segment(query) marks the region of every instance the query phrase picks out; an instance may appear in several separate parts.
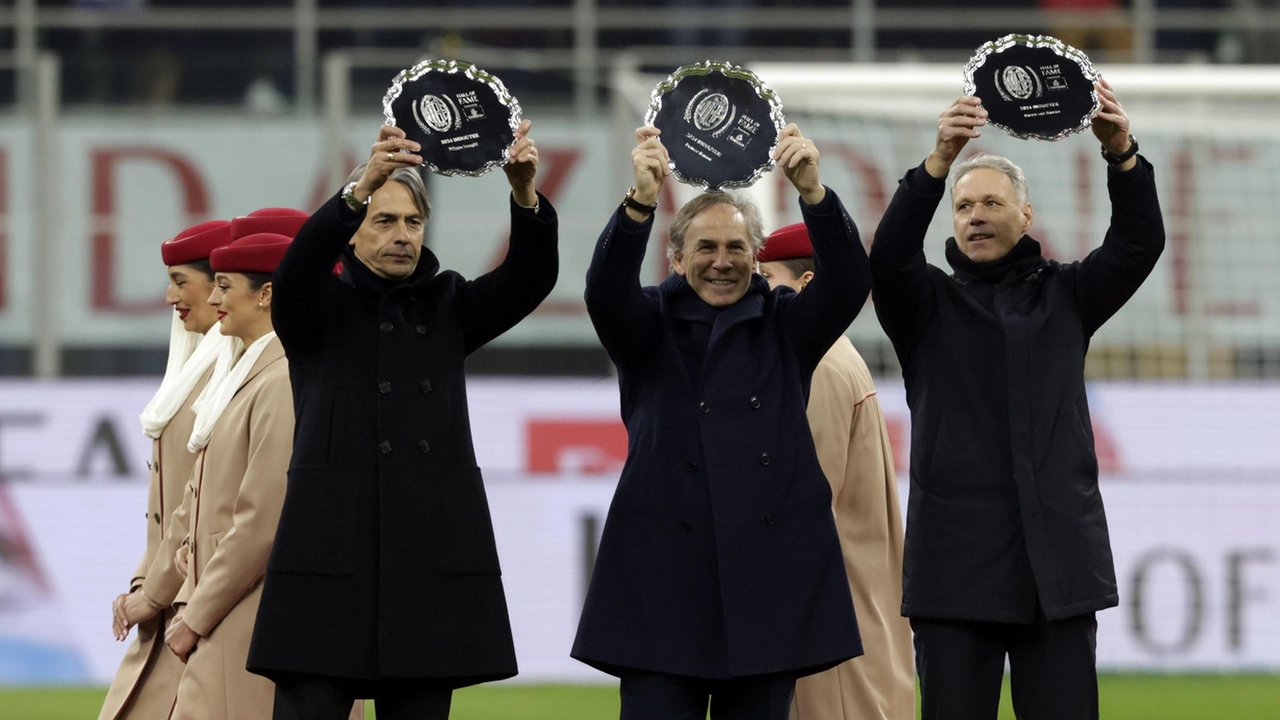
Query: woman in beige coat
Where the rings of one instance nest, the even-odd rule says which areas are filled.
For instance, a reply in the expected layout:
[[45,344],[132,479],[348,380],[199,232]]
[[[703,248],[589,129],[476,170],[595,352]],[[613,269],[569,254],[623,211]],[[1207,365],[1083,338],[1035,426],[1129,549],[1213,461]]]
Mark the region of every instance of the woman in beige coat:
[[184,514],[170,518],[180,506],[195,456],[185,448],[196,418],[191,406],[208,381],[219,346],[227,340],[219,332],[216,309],[207,302],[215,279],[208,260],[212,251],[231,242],[230,222],[210,221],[187,229],[161,245],[162,259],[168,268],[169,284],[165,299],[174,309],[168,364],[162,384],[141,415],[143,431],[153,439],[146,525],[146,548],[129,584],[129,591],[117,597],[113,604],[113,630],[117,640],[127,639],[129,629],[136,624],[139,631],[126,652],[100,712],[99,720],[166,718],[173,705],[183,664],[163,647],[163,634],[174,614],[168,609],[184,581],[173,565],[174,552],[187,533]]
[[[909,621],[901,616],[903,545],[903,524],[888,433],[869,370],[849,339],[841,336],[822,359],[812,378],[807,414],[819,460],[832,488],[832,502],[865,655],[796,682],[791,720],[912,720],[916,717],[912,635]],[[775,230],[758,256],[760,272],[773,288],[784,285],[800,292],[814,275],[812,248],[803,223]]]
[[181,609],[166,633],[166,643],[175,656],[185,663],[172,716],[177,719],[270,720],[275,685],[244,670],[263,577],[283,501],[295,420],[286,359],[272,328],[270,274],[290,241],[285,235],[263,233],[246,236],[212,254],[211,261],[217,278],[209,301],[217,308],[224,334],[236,339],[219,357],[211,381],[196,404],[196,422],[187,447],[197,454],[190,497],[187,578],[175,604]]

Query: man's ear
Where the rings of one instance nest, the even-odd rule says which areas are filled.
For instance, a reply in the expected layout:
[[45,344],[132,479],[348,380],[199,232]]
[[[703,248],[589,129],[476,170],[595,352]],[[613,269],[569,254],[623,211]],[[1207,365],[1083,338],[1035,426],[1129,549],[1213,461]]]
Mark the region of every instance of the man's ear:
[[672,256],[671,265],[672,270],[677,274],[681,276],[686,276],[686,270],[683,261],[683,252],[677,252]]
[[1030,202],[1025,202],[1022,211],[1024,220],[1023,229],[1023,234],[1026,234],[1032,226],[1034,217],[1034,212]]

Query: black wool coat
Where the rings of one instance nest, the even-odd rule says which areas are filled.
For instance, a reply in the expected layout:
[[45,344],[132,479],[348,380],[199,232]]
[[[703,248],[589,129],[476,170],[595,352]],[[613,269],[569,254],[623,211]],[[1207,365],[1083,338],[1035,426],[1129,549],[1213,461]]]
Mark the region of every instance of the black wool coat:
[[[436,256],[424,247],[415,273],[398,284],[380,280],[346,249],[363,218],[335,196],[305,223],[274,274],[273,322],[289,360],[297,421],[286,498],[269,565],[248,661],[248,670],[271,677],[297,673],[364,680],[444,678],[459,686],[516,675],[517,668],[489,510],[472,443],[465,388],[464,358],[526,317],[552,290],[558,269],[556,212],[544,197],[538,214],[511,203],[511,237],[507,256],[498,268],[472,281],[440,268]],[[330,272],[341,257],[345,261],[340,277]]]
[[816,277],[800,295],[786,288],[772,293],[762,277],[754,275],[746,296],[721,311],[703,303],[683,277],[674,274],[657,287],[640,288],[639,274],[653,220],[637,224],[619,209],[601,235],[587,275],[586,303],[596,331],[618,370],[622,417],[628,433],[628,455],[606,522],[571,656],[608,673],[655,672],[715,679],[782,673],[801,675],[819,671],[862,653],[831,507],[831,492],[818,462],[805,412],[811,374],[823,355],[859,312],[870,288],[867,262],[856,228],[833,192],[822,202],[802,210],[815,249]]
[[870,255],[876,312],[901,361],[912,422],[910,480],[904,564],[903,614],[911,617],[1025,623],[1034,621],[1038,603],[1047,618],[1062,619],[1116,605],[1118,596],[1084,381],[1085,357],[1092,334],[1130,298],[1152,270],[1164,246],[1165,235],[1151,167],[1140,155],[1138,167],[1127,172],[1109,168],[1108,185],[1112,207],[1111,223],[1103,244],[1081,261],[1065,264],[1043,259],[1034,240],[1024,236],[998,271],[967,259],[949,239],[948,257],[956,271],[951,275],[926,263],[922,241],[946,186],[919,166],[906,174],[878,228]]

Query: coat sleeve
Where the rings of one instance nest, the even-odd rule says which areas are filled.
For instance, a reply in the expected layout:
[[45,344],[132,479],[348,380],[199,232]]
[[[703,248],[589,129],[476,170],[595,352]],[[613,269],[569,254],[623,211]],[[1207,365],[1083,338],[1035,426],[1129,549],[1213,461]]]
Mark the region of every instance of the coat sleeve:
[[821,467],[831,486],[833,507],[838,507],[849,462],[849,448],[857,400],[851,381],[828,361],[823,360],[813,374],[807,414],[816,451]]
[[167,607],[175,602],[184,583],[184,578],[179,572],[174,562],[174,557],[179,547],[187,541],[189,532],[189,521],[191,509],[194,505],[194,488],[197,476],[204,460],[203,451],[192,466],[191,475],[184,487],[183,499],[171,516],[164,536],[147,572],[147,577],[140,588],[150,602],[161,607]]
[[328,313],[326,300],[333,269],[364,218],[364,214],[354,211],[336,194],[306,221],[290,244],[273,275],[272,321],[274,329],[286,351],[297,350],[316,345],[324,335]]
[[466,352],[470,354],[511,328],[534,311],[553,289],[558,275],[558,218],[555,210],[547,199],[539,194],[539,212],[520,206],[510,198],[511,230],[507,253],[502,263],[491,271],[473,280],[463,282],[457,293]]
[[620,369],[633,366],[657,345],[661,332],[661,319],[657,299],[644,293],[639,278],[642,264],[654,220],[652,215],[643,223],[632,220],[621,207],[613,215],[597,242],[586,277],[585,301],[588,313],[598,337],[614,364]]
[[779,309],[786,314],[785,324],[794,343],[795,351],[805,367],[814,368],[856,317],[865,303],[871,286],[868,259],[855,224],[834,192],[828,188],[824,199],[812,207],[799,200],[802,215],[813,245],[815,269],[814,278],[801,293],[780,295]]
[[927,264],[923,248],[926,232],[945,190],[945,180],[931,177],[922,165],[908,171],[901,181],[876,231],[869,256],[872,280],[872,295],[878,319],[901,358],[910,354],[932,311],[933,297],[929,287]]
[[294,425],[294,415],[288,375],[281,372],[262,385],[250,412],[248,433],[249,441],[247,465],[234,507],[232,525],[211,556],[191,594],[183,614],[184,622],[201,636],[207,636],[264,574],[283,505]]
[[1154,180],[1154,172],[1149,162],[1139,154],[1137,165],[1127,172],[1108,166],[1108,190],[1112,207],[1110,226],[1102,244],[1078,264],[1075,291],[1086,334],[1090,336],[1129,300],[1152,271],[1165,246],[1165,232]]
[[[144,548],[142,555],[130,581],[129,586],[129,592],[136,591],[143,583],[146,577],[153,558],[153,549],[149,541]],[[150,508],[159,507],[160,484],[154,470],[149,487],[147,506],[148,510],[147,523],[151,523]],[[158,443],[158,440],[153,440],[153,443]],[[148,537],[151,534],[148,529]]]

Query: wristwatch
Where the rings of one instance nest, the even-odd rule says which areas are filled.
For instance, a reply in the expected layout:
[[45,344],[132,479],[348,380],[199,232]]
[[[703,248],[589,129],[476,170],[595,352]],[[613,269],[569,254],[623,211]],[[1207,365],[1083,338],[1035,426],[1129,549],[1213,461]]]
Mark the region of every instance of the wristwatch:
[[632,186],[628,191],[623,200],[623,205],[643,214],[654,214],[658,208],[658,203],[649,205],[636,200],[634,196],[637,191],[636,187]]
[[358,200],[355,195],[355,190],[357,186],[358,182],[352,182],[344,187],[341,196],[343,200],[353,211],[362,213],[366,211],[371,199],[371,196],[362,201]]
[[1134,156],[1138,151],[1139,147],[1136,138],[1130,133],[1129,138],[1131,144],[1128,150],[1120,154],[1111,153],[1105,146],[1102,147],[1101,154],[1104,159],[1111,165],[1118,165],[1122,164]]

